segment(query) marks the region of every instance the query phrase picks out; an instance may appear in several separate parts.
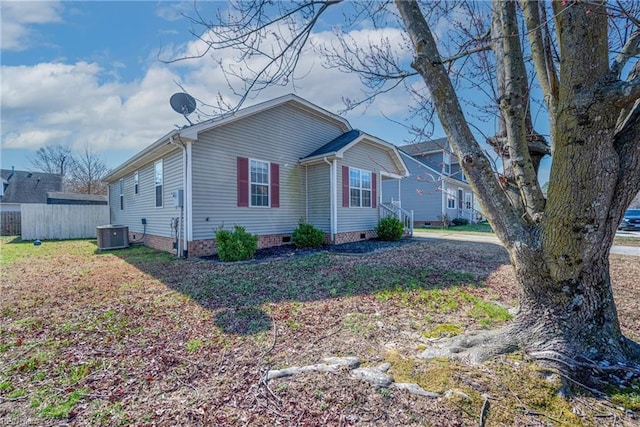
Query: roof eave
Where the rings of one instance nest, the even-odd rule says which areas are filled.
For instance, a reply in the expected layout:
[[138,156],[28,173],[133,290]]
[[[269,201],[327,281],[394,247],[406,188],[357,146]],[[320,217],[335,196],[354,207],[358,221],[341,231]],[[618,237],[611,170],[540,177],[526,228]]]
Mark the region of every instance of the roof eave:
[[[128,174],[133,172],[146,163],[152,158],[159,157],[158,154],[164,154],[164,150],[159,149],[170,144],[171,138],[179,134],[179,130],[173,130],[139,152],[102,178],[102,181],[107,183],[119,179]],[[172,146],[173,147],[165,152],[168,152],[172,151],[178,147]]]
[[337,152],[328,152],[330,153],[321,154],[310,157],[303,158],[299,160],[299,164],[304,165],[309,165],[324,162],[325,160],[329,161],[333,161],[334,159],[343,158],[343,156]]
[[[171,137],[176,136],[183,140],[187,140],[192,142],[196,142],[199,134],[275,107],[289,102],[293,103],[298,107],[310,112],[321,116],[334,122],[345,132],[351,130],[351,126],[348,121],[344,118],[328,111],[294,94],[289,94],[257,104],[248,107],[223,117],[214,119],[187,127],[179,130],[173,130],[159,139],[155,142],[138,153],[103,178],[103,182],[111,182],[133,172],[138,168],[142,166],[153,158],[160,157],[156,151],[160,151],[159,149],[170,142]],[[171,149],[166,152],[174,150]]]

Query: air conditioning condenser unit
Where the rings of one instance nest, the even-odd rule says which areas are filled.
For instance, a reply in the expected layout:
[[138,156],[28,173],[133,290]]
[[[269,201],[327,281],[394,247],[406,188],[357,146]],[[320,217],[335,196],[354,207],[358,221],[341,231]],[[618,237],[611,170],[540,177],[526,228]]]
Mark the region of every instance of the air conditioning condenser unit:
[[129,246],[128,235],[128,227],[120,225],[104,225],[97,227],[97,245],[100,250],[104,250],[126,248]]

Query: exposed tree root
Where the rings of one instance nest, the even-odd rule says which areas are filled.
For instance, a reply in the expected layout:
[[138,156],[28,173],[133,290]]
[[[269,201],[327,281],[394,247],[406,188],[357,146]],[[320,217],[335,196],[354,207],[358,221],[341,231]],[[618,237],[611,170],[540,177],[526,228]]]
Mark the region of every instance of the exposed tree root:
[[566,349],[572,348],[560,339],[542,340],[538,337],[529,340],[522,330],[511,325],[502,329],[487,331],[472,331],[462,335],[436,340],[417,356],[423,359],[431,359],[441,357],[457,359],[470,364],[480,364],[496,356],[510,353],[521,350],[542,367],[555,370],[574,387],[578,387],[600,396],[609,386],[622,387],[629,387],[640,382],[640,357],[638,357],[638,344],[625,338],[623,350],[611,351],[594,360],[576,351],[570,352]]
[[510,340],[504,329],[489,331],[472,331],[462,335],[433,341],[433,345],[424,350],[418,357],[425,359],[430,359],[440,357],[447,357],[459,359],[467,363],[474,364],[479,364],[496,356],[513,352],[521,348],[511,340]]

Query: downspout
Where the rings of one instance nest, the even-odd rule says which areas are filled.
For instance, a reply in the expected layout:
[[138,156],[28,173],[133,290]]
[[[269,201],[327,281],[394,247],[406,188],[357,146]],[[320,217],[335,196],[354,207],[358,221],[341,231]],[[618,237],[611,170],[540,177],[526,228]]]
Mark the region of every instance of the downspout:
[[328,161],[327,157],[322,158],[330,167],[330,207],[331,213],[330,217],[331,229],[331,234],[330,239],[332,243],[335,242],[335,236],[337,232],[337,205],[336,198],[337,190],[336,192],[337,178],[336,172],[337,166],[337,162],[335,158],[332,163]]
[[442,183],[441,198],[441,219],[443,223],[443,227],[446,226],[445,221],[445,217],[447,210],[445,209],[449,207],[446,205],[447,201],[446,197],[447,191],[446,187],[446,183],[443,179]]
[[186,141],[186,154],[187,158],[185,163],[186,167],[186,185],[184,193],[185,195],[185,204],[186,208],[185,217],[185,223],[186,233],[185,231],[186,240],[185,244],[186,256],[188,256],[188,242],[193,242],[193,229],[192,224],[193,220],[192,215],[193,210],[192,209],[192,141]]
[[305,222],[309,223],[309,200],[308,181],[308,165],[305,165]]
[[[182,177],[183,189],[183,207],[181,208],[183,211],[183,222],[182,220],[183,231],[179,241],[178,242],[178,252],[177,256],[179,257],[183,256],[186,257],[188,256],[187,249],[187,225],[189,214],[187,207],[188,203],[187,202],[188,197],[187,192],[186,171],[187,163],[187,149],[183,143],[178,143],[173,140],[173,136],[169,137],[170,144],[178,146],[182,149],[183,157]],[[182,254],[181,256],[180,249],[182,246]]]

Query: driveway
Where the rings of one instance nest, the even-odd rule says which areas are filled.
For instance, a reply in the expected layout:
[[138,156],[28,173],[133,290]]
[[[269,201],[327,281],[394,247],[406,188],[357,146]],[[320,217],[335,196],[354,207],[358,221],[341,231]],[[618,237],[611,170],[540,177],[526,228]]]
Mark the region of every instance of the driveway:
[[[486,243],[501,244],[499,240],[495,235],[487,234],[448,233],[428,232],[418,230],[414,230],[414,237],[424,238],[441,239],[456,240],[476,242]],[[640,256],[640,247],[624,246],[620,246],[616,245],[611,248],[610,253],[615,254],[635,256]],[[615,235],[630,237],[631,236],[640,238],[640,233],[636,232],[619,232]]]

